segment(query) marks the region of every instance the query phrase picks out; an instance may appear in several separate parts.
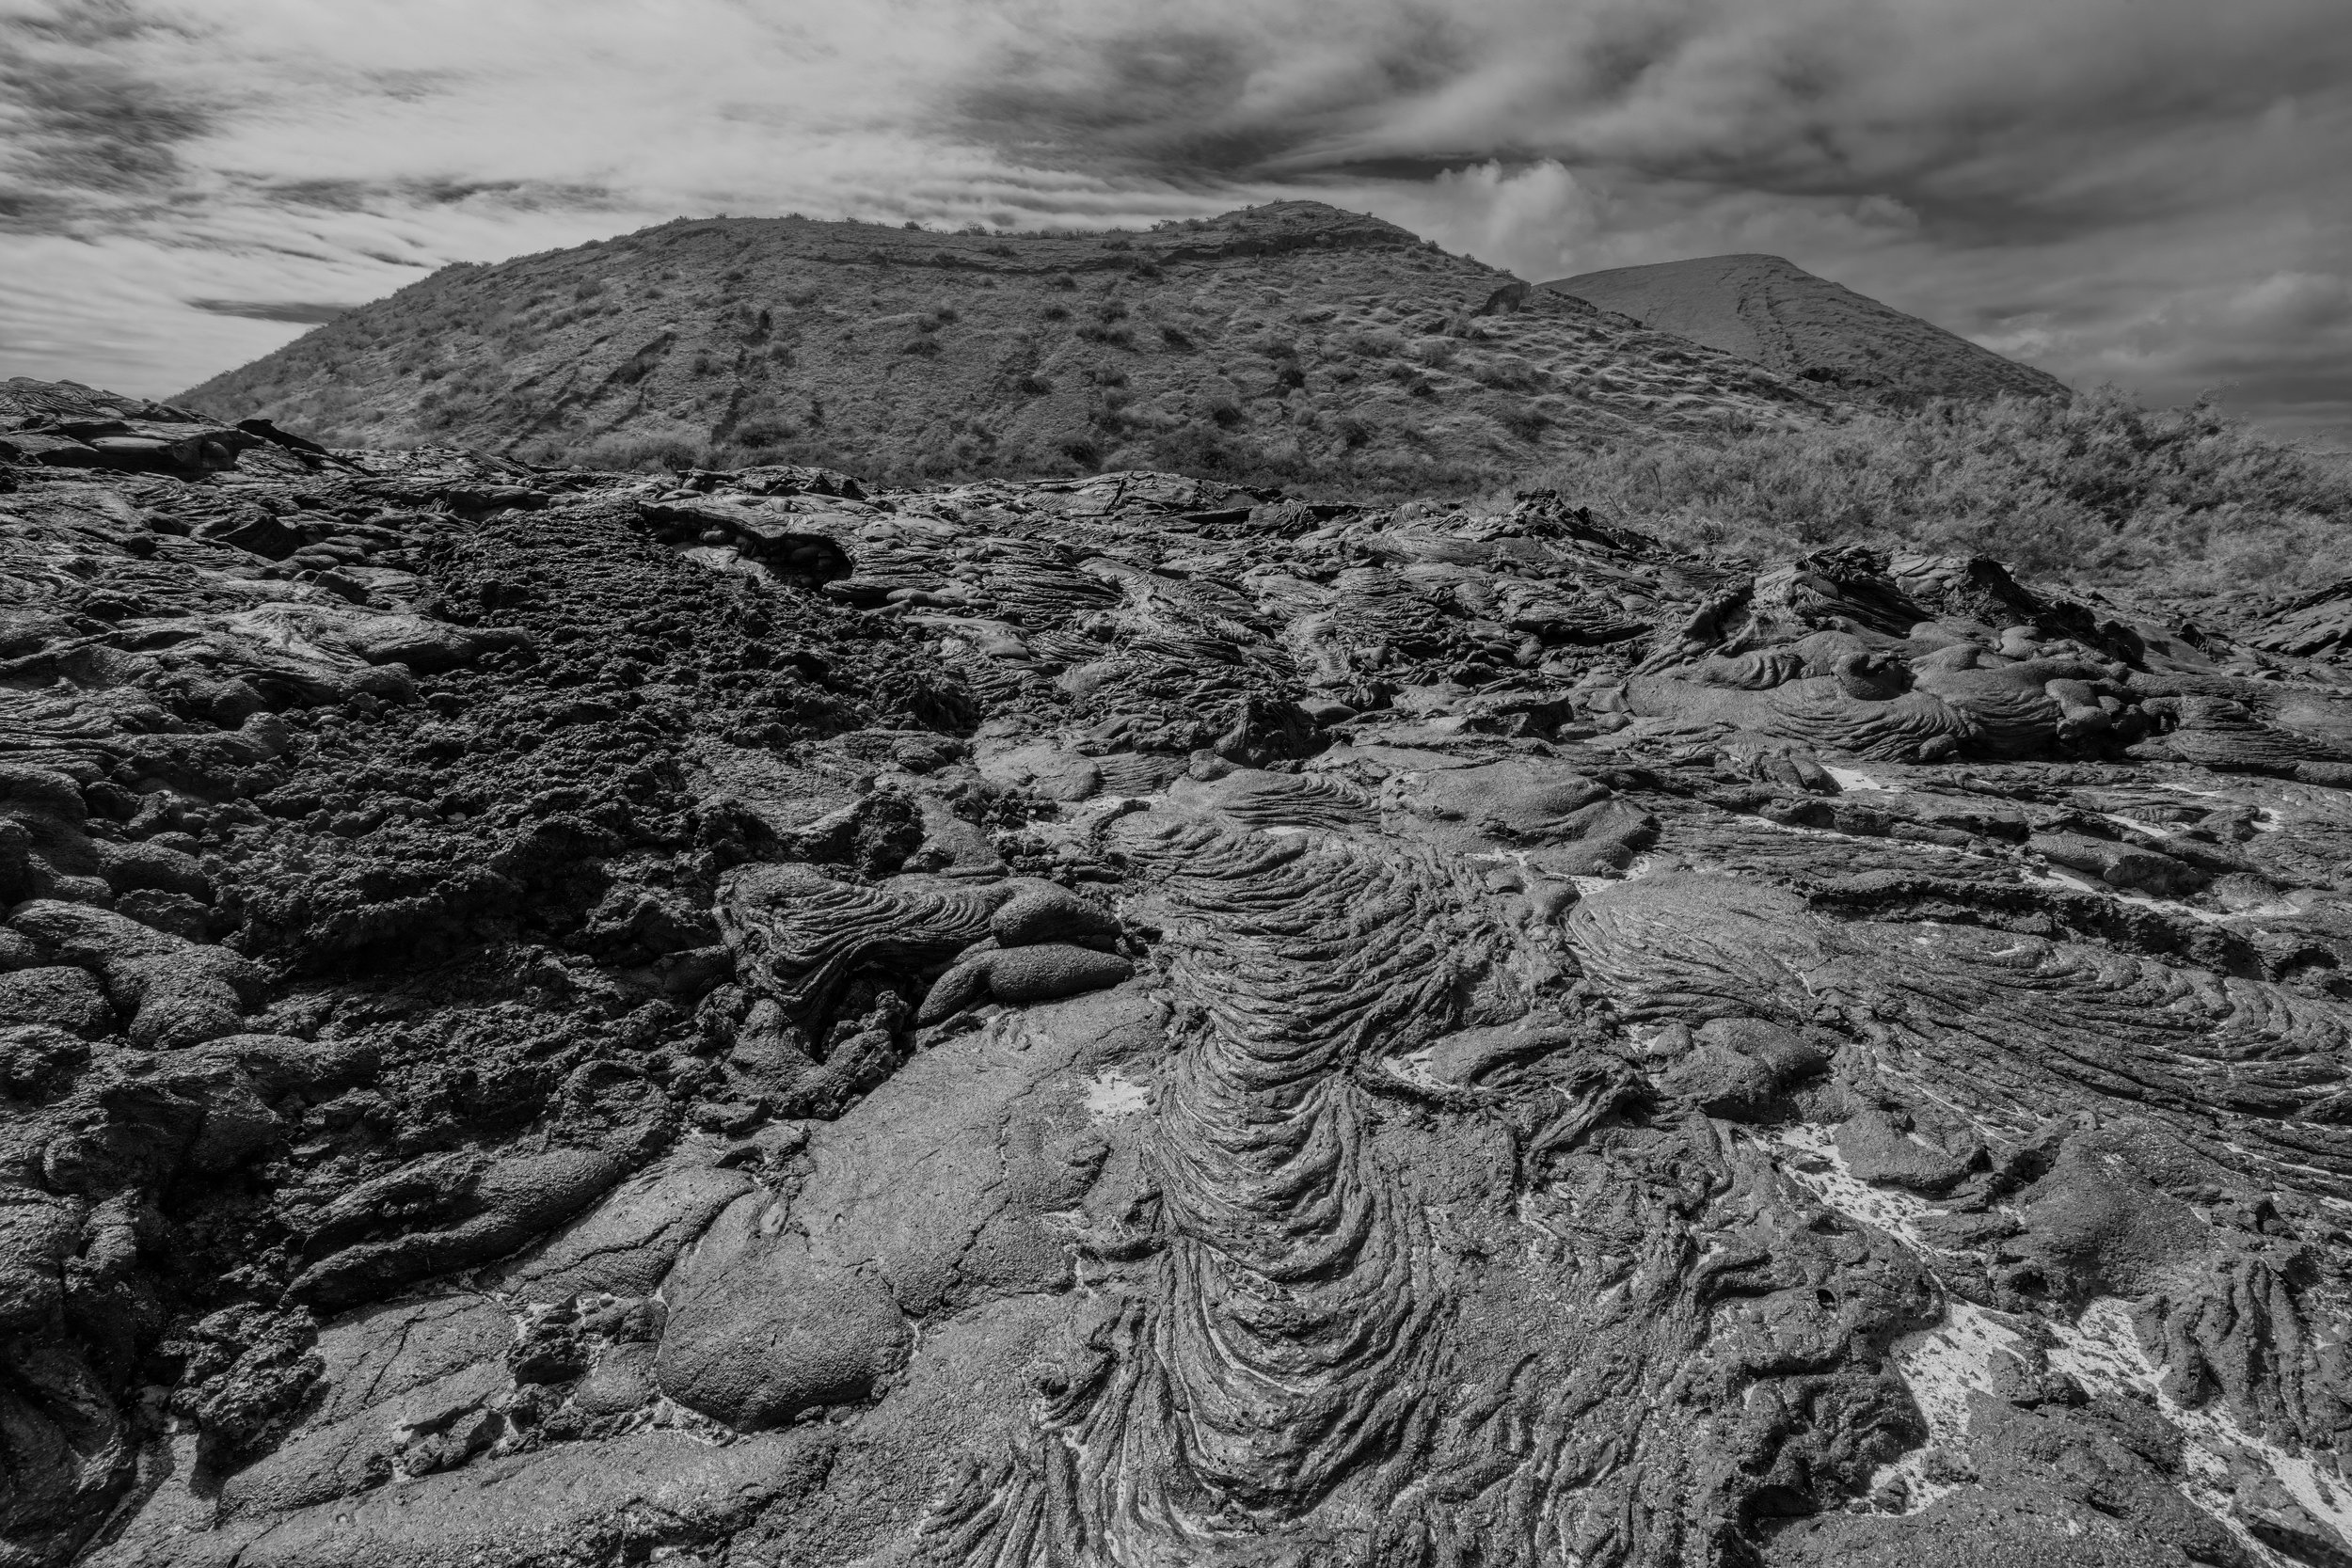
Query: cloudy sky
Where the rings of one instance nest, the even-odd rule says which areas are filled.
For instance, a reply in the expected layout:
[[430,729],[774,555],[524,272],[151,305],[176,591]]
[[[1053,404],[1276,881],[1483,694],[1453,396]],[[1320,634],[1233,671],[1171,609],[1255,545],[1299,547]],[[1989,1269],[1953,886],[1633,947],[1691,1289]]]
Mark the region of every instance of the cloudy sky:
[[375,298],[450,261],[503,259],[688,215],[786,214],[1013,227],[1136,225],[1293,195],[1373,212],[1530,279],[1730,250],[1768,250],[2083,385],[2112,381],[2162,404],[2211,389],[2275,430],[2352,446],[2352,27],[2344,0],[0,0],[0,373],[68,377],[164,396],[283,343],[336,307]]

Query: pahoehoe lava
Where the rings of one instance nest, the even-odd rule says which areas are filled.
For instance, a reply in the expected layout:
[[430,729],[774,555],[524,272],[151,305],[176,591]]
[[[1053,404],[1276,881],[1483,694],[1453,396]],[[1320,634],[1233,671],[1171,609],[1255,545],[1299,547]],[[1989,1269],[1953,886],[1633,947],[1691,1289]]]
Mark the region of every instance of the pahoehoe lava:
[[884,492],[804,466],[637,475],[536,467],[445,449],[328,452],[278,429],[17,384],[0,510],[0,1565],[1161,1565],[2332,1564],[2349,1561],[2352,1273],[2352,684],[2321,599],[2225,636],[1974,560],[1836,548],[1756,569],[1673,553],[1545,491],[1493,507],[1314,503],[1159,472]]

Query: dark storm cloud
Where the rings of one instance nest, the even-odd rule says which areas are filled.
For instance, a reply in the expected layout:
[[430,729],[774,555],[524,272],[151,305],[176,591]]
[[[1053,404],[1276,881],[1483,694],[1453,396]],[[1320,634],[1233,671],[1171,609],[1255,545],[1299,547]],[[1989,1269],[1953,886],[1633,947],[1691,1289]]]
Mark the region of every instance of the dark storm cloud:
[[414,206],[445,207],[467,203],[481,203],[525,211],[562,209],[587,211],[611,210],[623,204],[612,190],[600,185],[515,180],[467,180],[444,178],[375,181],[317,179],[253,183],[255,198],[288,206],[357,213]]
[[215,106],[196,95],[172,90],[126,68],[102,61],[55,66],[0,50],[0,197],[11,200],[22,222],[56,224],[132,199],[168,193],[183,175],[181,148],[212,128]]
[[1204,177],[1256,193],[1299,190],[1365,206],[1532,277],[1734,249],[1769,249],[2084,382],[2113,379],[2168,400],[2223,385],[2240,405],[2320,430],[2352,391],[2329,367],[2352,361],[2352,322],[2308,301],[2335,299],[2352,270],[2352,28],[2338,0],[1370,0],[1342,8],[1303,0],[1177,5],[1099,3],[1023,8],[1024,28],[972,71],[979,86],[946,102],[958,132],[1030,163],[1193,187]]
[[1408,20],[1389,44],[1352,63],[1346,93],[1300,96],[1272,114],[1253,99],[1268,59],[1249,32],[1152,24],[1084,41],[1074,55],[1067,38],[1015,46],[992,61],[985,82],[961,94],[952,104],[965,131],[1014,155],[1091,169],[1126,164],[1137,172],[1170,178],[1245,175],[1279,166],[1356,122],[1359,112],[1428,89],[1466,64],[1443,15],[1434,12]]
[[[1066,12],[1069,32],[1010,46],[987,61],[979,86],[958,102],[967,131],[1003,148],[1079,164],[1123,159],[1143,169],[1280,177],[1388,166],[1406,176],[1435,162],[1552,159],[1648,180],[1682,181],[1800,196],[1875,193],[1941,208],[1972,232],[2106,223],[2136,211],[2195,208],[2203,195],[2132,162],[2133,147],[2239,122],[2284,98],[2342,92],[2352,71],[2352,35],[2340,0],[2247,0],[2227,8],[2166,0],[1984,0],[1967,5],[1895,0],[1575,0],[1543,5],[1377,0],[1343,8],[1304,3],[1222,7],[1108,6]],[[1167,17],[1206,13],[1179,31]]]

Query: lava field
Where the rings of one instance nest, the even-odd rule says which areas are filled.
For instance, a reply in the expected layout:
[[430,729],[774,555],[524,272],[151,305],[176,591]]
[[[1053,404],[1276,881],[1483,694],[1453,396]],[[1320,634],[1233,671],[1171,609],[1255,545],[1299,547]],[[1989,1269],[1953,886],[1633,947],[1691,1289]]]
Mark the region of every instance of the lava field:
[[2336,1564],[2352,1561],[2347,1275],[2352,1248],[2352,693],[2336,600],[2226,635],[1963,559],[1836,549],[1758,569],[1676,554],[1544,492],[1500,509],[1311,503],[1154,472],[883,493],[807,467],[640,475],[545,468],[451,451],[351,451],[56,395],[0,457],[0,1566],[482,1565],[1351,1565]]

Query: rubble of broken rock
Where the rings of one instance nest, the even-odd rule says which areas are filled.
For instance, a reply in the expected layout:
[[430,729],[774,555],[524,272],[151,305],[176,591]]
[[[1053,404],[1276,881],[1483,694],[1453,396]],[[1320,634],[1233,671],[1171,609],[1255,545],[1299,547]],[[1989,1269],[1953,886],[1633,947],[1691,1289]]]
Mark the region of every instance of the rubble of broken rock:
[[2330,1563],[2347,1560],[2345,1311],[2352,1181],[2352,677],[2288,633],[2195,631],[1965,561],[1831,551],[1759,571],[1673,555],[1545,493],[1502,512],[1310,504],[1156,473],[885,494],[810,468],[649,477],[538,469],[447,451],[330,454],[265,436],[216,462],[65,462],[16,436],[0,477],[0,1562],[15,1564],[897,1563]]

